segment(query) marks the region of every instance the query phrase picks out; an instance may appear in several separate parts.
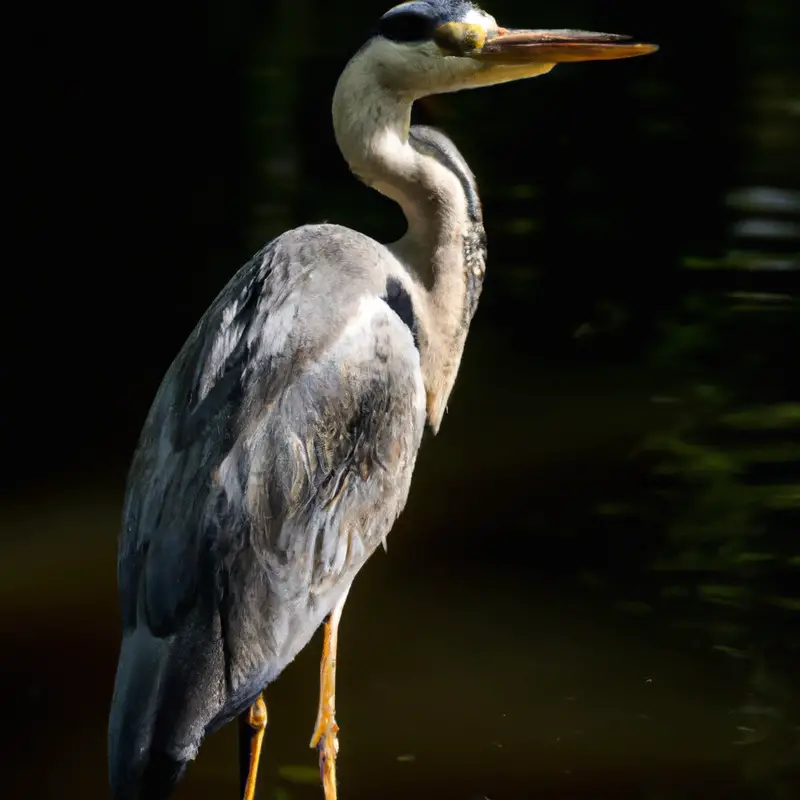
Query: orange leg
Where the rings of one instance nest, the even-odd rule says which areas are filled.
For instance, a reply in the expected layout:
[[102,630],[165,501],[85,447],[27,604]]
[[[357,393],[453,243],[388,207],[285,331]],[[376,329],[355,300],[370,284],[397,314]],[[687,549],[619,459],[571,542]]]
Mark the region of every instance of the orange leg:
[[323,650],[320,673],[320,697],[318,715],[310,746],[319,750],[320,770],[326,800],[337,800],[336,772],[335,762],[338,751],[337,734],[339,730],[335,720],[335,686],[338,628],[347,594],[347,590],[342,596],[325,622]]
[[244,800],[254,800],[255,796],[256,782],[262,744],[267,723],[267,711],[262,693],[249,710],[248,723],[254,730],[250,743],[250,754],[249,769],[244,790]]

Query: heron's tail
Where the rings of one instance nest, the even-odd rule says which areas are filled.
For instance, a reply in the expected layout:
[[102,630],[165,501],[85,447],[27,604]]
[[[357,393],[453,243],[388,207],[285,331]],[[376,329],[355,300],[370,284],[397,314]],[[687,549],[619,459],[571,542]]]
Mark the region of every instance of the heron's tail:
[[185,769],[186,763],[177,761],[151,747],[160,707],[160,690],[168,663],[170,646],[167,641],[153,636],[146,629],[138,628],[124,636],[121,650],[109,720],[109,775],[113,800],[166,800]]

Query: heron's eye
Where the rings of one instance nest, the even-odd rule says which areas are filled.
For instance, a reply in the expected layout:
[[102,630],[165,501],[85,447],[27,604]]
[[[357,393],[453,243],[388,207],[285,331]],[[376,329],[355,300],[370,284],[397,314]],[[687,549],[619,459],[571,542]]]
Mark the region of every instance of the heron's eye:
[[422,1],[404,5],[390,11],[379,20],[378,27],[379,35],[396,42],[406,42],[423,41],[431,38],[438,21],[438,16],[434,10]]

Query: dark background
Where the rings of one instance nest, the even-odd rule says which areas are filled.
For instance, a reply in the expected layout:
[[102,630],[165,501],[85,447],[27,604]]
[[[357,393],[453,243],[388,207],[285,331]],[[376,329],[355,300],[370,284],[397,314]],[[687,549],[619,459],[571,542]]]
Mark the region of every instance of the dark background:
[[[800,74],[797,57],[798,6],[787,0],[660,4],[499,0],[486,8],[504,25],[624,31],[662,46],[651,58],[558,67],[540,80],[424,100],[414,116],[448,131],[476,172],[484,200],[490,255],[486,286],[442,433],[424,444],[409,504],[389,541],[356,582],[342,625],[339,689],[343,797],[559,798],[790,797],[798,787],[798,618],[800,614],[800,403],[797,300],[800,226]],[[166,368],[198,318],[238,265],[274,234],[303,222],[333,220],[388,240],[404,230],[394,205],[354,181],[334,146],[329,102],[338,74],[385,8],[376,3],[213,1],[189,6],[37,7],[7,33],[14,66],[6,101],[11,135],[6,192],[11,208],[5,267],[0,613],[5,732],[2,778],[12,797],[105,796],[105,728],[119,637],[115,592],[115,544],[125,473],[150,401]],[[260,796],[277,800],[319,796],[308,738],[315,718],[318,644],[316,640],[269,692],[270,719]],[[178,796],[235,797],[237,781],[232,729],[210,738]]]

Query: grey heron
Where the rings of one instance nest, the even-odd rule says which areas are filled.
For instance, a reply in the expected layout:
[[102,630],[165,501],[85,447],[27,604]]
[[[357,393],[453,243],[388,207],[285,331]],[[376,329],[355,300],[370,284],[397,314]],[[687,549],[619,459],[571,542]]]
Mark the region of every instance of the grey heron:
[[109,722],[109,773],[115,800],[157,800],[168,796],[210,732],[239,719],[243,795],[252,800],[267,714],[262,694],[324,623],[319,709],[313,737],[327,800],[336,798],[335,673],[338,625],[354,576],[386,537],[405,504],[425,424],[437,433],[455,380],[484,277],[486,250],[481,208],[474,176],[452,141],[434,128],[410,125],[411,104],[418,98],[541,75],[560,62],[632,57],[657,49],[616,35],[568,30],[507,30],[469,1],[421,0],[397,5],[381,17],[375,33],[345,67],[334,92],[332,114],[336,141],[354,176],[399,204],[409,224],[404,237],[389,245],[335,224],[305,225],[274,238],[232,277],[200,320],[166,374],[148,413],[129,472],[119,542],[118,583],[123,633]]

